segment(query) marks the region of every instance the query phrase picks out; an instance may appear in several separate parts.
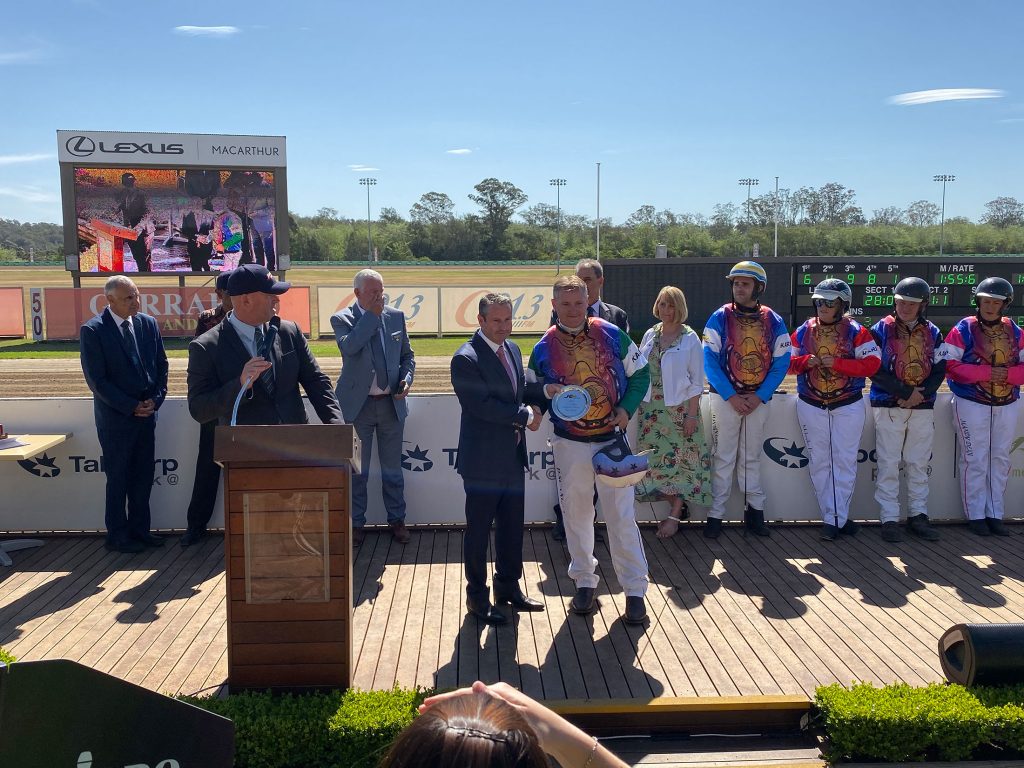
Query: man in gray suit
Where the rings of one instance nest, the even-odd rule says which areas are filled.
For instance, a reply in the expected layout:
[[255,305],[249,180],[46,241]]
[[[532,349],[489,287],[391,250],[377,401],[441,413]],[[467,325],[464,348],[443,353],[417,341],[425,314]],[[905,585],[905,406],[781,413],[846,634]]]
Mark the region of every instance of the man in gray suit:
[[404,313],[385,305],[383,278],[378,272],[366,268],[355,275],[353,286],[357,300],[355,304],[334,314],[330,320],[343,358],[343,365],[336,392],[346,422],[354,425],[362,446],[361,472],[353,478],[352,495],[353,543],[356,547],[363,542],[367,500],[366,486],[374,437],[376,433],[381,470],[383,499],[394,540],[405,545],[410,537],[405,525],[404,481],[401,464],[404,423],[408,410],[405,400],[413,380],[415,363],[407,332]]

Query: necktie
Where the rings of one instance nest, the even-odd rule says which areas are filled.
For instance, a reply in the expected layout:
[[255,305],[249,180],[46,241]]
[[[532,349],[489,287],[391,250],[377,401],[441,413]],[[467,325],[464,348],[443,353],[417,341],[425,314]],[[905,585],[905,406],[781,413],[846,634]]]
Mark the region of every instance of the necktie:
[[147,378],[145,370],[143,366],[132,334],[130,328],[131,320],[125,319],[121,324],[124,346],[127,353],[138,374],[143,378]]
[[592,318],[597,316],[597,312],[595,308],[593,306],[589,306],[587,310],[587,316]]
[[380,336],[380,332],[376,332],[370,341],[371,353],[371,357],[376,376],[377,385],[379,389],[383,391],[388,388],[388,379],[386,358]]
[[[518,381],[507,355],[504,345],[500,345],[497,350],[497,355],[503,366],[510,380],[514,396],[517,391]],[[517,446],[522,438],[521,430],[517,429],[514,434]]]
[[517,377],[508,358],[505,348],[502,344],[497,350],[497,355],[503,366],[511,382],[513,393],[517,393],[518,385]]
[[[254,341],[257,356],[269,361],[272,363],[268,354],[266,339],[262,326],[256,326],[254,333]],[[268,394],[273,398],[275,389],[275,380],[273,366],[272,366],[264,372],[260,378]]]

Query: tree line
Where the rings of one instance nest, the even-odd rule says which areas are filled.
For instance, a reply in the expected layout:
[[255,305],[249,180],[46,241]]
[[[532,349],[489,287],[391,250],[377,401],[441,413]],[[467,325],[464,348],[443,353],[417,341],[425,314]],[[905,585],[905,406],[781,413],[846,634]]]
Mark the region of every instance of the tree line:
[[[715,205],[710,216],[699,213],[678,213],[644,204],[620,224],[601,217],[601,258],[653,258],[657,244],[664,244],[671,257],[733,257],[749,253],[756,242],[762,254],[771,254],[776,216],[779,224],[779,255],[805,258],[865,254],[922,255],[938,253],[941,236],[945,253],[1024,253],[1024,204],[1011,197],[999,197],[986,204],[984,214],[976,224],[965,217],[950,217],[940,226],[940,208],[926,199],[875,210],[868,217],[857,203],[855,191],[833,181],[818,188],[784,189],[755,197],[740,205],[728,202]],[[596,220],[543,202],[528,206],[527,194],[510,182],[489,178],[476,185],[468,198],[479,210],[458,217],[454,202],[447,194],[434,191],[423,194],[404,217],[395,208],[383,208],[371,227],[374,253],[380,261],[485,261],[492,260],[553,261],[560,250],[562,259],[569,262],[596,255]],[[291,216],[291,258],[302,261],[365,261],[368,257],[367,220],[344,218],[334,208],[321,208],[313,217]]]
[[[963,217],[947,218],[940,227],[940,207],[927,199],[874,210],[869,217],[857,203],[855,191],[833,181],[818,188],[783,189],[754,197],[741,204],[719,203],[710,214],[674,212],[645,203],[619,224],[601,217],[601,258],[651,258],[661,243],[673,257],[737,257],[749,253],[756,242],[764,255],[772,253],[776,217],[779,225],[778,255],[807,258],[864,254],[925,255],[938,253],[942,237],[944,253],[1024,253],[1024,204],[1006,195],[989,201],[978,223]],[[567,263],[596,255],[596,220],[546,203],[528,204],[528,196],[511,182],[488,178],[476,185],[467,197],[478,210],[457,216],[455,203],[446,193],[434,191],[423,194],[404,217],[395,208],[383,207],[367,233],[367,220],[346,217],[326,206],[310,217],[289,213],[290,249],[293,262],[366,261],[370,256],[367,239],[372,239],[374,257],[381,261],[554,261],[559,253]],[[33,251],[36,260],[60,261],[63,248],[62,226],[47,223],[29,224],[0,218],[0,262],[25,262]]]

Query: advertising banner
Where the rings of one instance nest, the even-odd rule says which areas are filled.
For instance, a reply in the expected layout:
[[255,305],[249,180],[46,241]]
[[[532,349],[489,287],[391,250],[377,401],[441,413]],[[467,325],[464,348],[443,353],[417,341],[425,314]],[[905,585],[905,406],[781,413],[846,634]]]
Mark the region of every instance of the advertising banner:
[[440,287],[441,298],[442,330],[443,334],[472,334],[479,326],[477,319],[479,299],[488,292],[508,293],[512,300],[513,316],[512,334],[542,334],[550,327],[551,305],[551,286],[527,286],[459,287]]
[[25,337],[25,319],[22,288],[16,287],[0,288],[0,337]]
[[[0,461],[0,531],[102,530],[105,480],[90,398],[33,399],[0,399],[0,418],[11,433],[74,433],[70,440],[44,454],[25,461]],[[411,395],[405,428],[402,461],[406,483],[407,519],[410,524],[465,523],[463,485],[456,471],[460,405],[453,395]],[[762,446],[762,479],[767,495],[767,520],[820,520],[807,468],[807,453],[795,414],[795,395],[774,396]],[[190,418],[184,398],[169,398],[160,410],[156,438],[156,475],[151,499],[153,526],[158,529],[183,529],[193,481],[199,426]],[[935,520],[963,521],[957,477],[950,399],[945,395],[935,406],[936,425],[928,513]],[[555,471],[550,446],[550,423],[546,418],[538,432],[526,432],[529,462],[526,478],[526,520],[549,521],[556,498]],[[879,509],[872,496],[877,468],[872,418],[867,418],[861,442],[852,518],[877,522]],[[370,469],[368,523],[374,525],[387,523],[381,499],[379,466],[375,456]],[[1006,498],[1019,498],[1024,492],[1024,446],[1010,451],[1011,469]],[[663,518],[667,511],[667,503],[637,503],[637,518],[643,522]],[[743,492],[736,487],[726,511],[728,520],[742,520]],[[223,525],[222,509],[219,502],[211,525]],[[709,426],[708,397],[703,398],[705,426]],[[693,519],[702,520],[705,510],[694,509]],[[1011,506],[1008,512],[1020,516],[1019,508]]]
[[[513,307],[513,334],[542,334],[550,325],[551,306],[549,286],[479,286],[438,287],[434,286],[386,286],[387,305],[405,312],[409,334],[432,334],[471,335],[479,326],[477,319],[479,299],[488,292],[504,292],[511,296]],[[318,286],[319,325],[321,337],[331,335],[330,317],[336,312],[355,303],[355,295],[350,287]]]
[[[140,287],[141,311],[155,317],[164,337],[190,337],[194,335],[199,313],[205,310],[215,308],[218,302],[213,285],[201,287],[170,287],[152,288]],[[47,339],[77,339],[81,325],[92,317],[103,312],[107,305],[102,287],[90,288],[43,288],[43,305]],[[295,286],[281,296],[280,315],[284,318],[295,322],[304,333],[310,333],[309,286]]]
[[59,162],[76,164],[88,162],[122,165],[129,163],[141,165],[178,165],[268,167],[286,167],[286,138],[282,136],[246,136],[203,134],[132,133],[105,131],[78,131],[58,130],[57,137]]
[[[385,288],[386,303],[391,307],[402,310],[406,317],[407,331],[411,334],[436,334],[438,330],[438,288],[421,286],[389,286]],[[332,286],[317,286],[319,327],[321,336],[333,335],[330,319],[333,314],[356,303],[355,295],[352,287]]]

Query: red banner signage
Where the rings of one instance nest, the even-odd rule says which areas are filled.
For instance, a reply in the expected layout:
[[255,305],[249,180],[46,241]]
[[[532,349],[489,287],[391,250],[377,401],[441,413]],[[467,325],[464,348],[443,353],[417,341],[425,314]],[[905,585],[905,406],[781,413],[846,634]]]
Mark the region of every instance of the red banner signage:
[[25,318],[22,289],[18,287],[0,288],[0,337],[23,337],[25,333]]
[[[217,298],[212,286],[200,287],[139,288],[143,313],[153,316],[159,325],[164,337],[190,337],[194,335],[199,313],[217,306]],[[102,287],[94,288],[43,288],[43,301],[47,339],[77,339],[81,325],[92,317],[101,313],[107,305]],[[303,333],[310,334],[310,288],[294,286],[282,296],[279,313],[282,318],[295,322]],[[24,335],[23,316],[20,335]],[[19,311],[21,312],[19,288]]]

